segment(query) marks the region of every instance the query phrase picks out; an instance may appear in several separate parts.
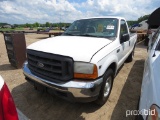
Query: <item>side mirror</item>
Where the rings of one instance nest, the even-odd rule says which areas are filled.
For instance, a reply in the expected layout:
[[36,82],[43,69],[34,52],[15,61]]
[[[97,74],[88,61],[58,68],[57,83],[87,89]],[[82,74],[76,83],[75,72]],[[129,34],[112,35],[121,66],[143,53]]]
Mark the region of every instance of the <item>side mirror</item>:
[[129,34],[122,34],[120,37],[120,43],[122,43],[128,41],[130,38]]

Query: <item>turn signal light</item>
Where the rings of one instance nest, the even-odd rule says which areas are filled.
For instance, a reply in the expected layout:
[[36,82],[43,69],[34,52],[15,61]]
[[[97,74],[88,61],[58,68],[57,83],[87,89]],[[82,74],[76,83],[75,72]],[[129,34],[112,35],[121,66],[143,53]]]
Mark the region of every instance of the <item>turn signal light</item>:
[[74,73],[74,78],[87,79],[96,79],[98,76],[98,72],[97,67],[98,66],[94,65],[93,72],[92,74],[88,74],[80,73]]

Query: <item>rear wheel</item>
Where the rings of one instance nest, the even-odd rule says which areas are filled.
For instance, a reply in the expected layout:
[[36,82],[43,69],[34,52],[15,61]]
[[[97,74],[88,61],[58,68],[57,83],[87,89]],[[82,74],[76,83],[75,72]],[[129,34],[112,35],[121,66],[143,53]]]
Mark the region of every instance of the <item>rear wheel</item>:
[[145,46],[148,46],[149,40],[148,36],[146,36],[144,43]]
[[96,102],[98,105],[102,105],[105,104],[105,103],[109,97],[112,87],[113,81],[113,75],[114,77],[113,70],[112,69],[108,69],[104,75],[103,80],[102,86],[100,92],[98,99],[97,98]]
[[126,62],[132,62],[134,57],[134,54],[135,46],[132,51],[126,60]]

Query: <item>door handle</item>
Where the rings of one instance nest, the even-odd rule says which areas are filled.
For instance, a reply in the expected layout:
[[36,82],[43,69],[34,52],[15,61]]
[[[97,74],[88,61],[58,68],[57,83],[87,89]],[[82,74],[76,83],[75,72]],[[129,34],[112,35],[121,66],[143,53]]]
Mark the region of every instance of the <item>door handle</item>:
[[117,49],[117,53],[120,52],[120,49]]

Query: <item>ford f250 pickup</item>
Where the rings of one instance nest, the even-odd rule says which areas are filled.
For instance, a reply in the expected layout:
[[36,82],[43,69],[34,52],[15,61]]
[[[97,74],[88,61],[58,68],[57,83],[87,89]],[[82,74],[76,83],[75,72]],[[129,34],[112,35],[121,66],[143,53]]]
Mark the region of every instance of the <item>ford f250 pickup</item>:
[[134,50],[137,38],[137,34],[131,34],[129,31],[128,26],[125,19],[121,17],[111,17],[99,17],[89,18],[77,20],[71,24],[71,26],[60,36],[54,37],[39,41],[28,46],[27,49],[27,61],[24,63],[23,70],[26,80],[33,84],[36,88],[40,86],[44,88],[44,90],[51,92],[60,97],[69,100],[81,102],[88,102],[95,101],[102,106],[107,100],[109,96],[111,91],[114,78],[118,70],[125,61],[131,62],[133,58],[134,54]]

